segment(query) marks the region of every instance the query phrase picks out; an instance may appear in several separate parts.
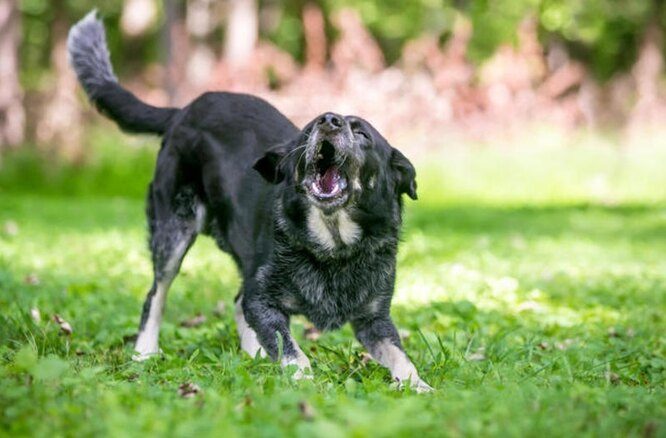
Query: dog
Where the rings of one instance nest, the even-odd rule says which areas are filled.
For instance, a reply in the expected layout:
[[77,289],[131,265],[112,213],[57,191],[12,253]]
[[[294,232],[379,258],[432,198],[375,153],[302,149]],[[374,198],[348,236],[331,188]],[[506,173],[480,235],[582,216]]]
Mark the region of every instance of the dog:
[[363,118],[328,112],[317,117],[300,130],[272,105],[252,95],[223,92],[206,92],[184,108],[160,108],[146,104],[120,86],[112,71],[103,23],[94,10],[71,28],[68,38],[69,61],[88,97],[98,110],[127,132],[159,134],[162,138],[153,179],[147,193],[147,211],[154,278],[143,307],[133,359],[142,361],[159,353],[158,336],[167,294],[183,259],[199,234],[212,236],[219,248],[232,256],[242,277],[242,286],[235,300],[235,319],[242,349],[253,357],[266,355],[285,366],[295,365],[294,378],[313,378],[310,362],[289,331],[290,315],[303,314],[320,330],[332,330],[350,322],[356,336],[377,362],[388,368],[393,379],[420,392],[433,390],[420,376],[403,349],[398,332],[389,315],[395,281],[396,259],[403,206],[402,195],[417,199],[416,171],[410,161]]

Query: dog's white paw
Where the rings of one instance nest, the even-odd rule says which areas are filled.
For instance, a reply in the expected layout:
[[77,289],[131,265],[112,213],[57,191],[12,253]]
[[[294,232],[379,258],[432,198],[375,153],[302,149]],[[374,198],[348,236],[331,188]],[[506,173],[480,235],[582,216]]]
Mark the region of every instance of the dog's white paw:
[[142,362],[158,356],[160,355],[161,351],[162,350],[155,352],[138,352],[138,351],[133,355],[132,356],[132,360],[136,362]]
[[281,365],[284,367],[295,365],[297,367],[296,371],[292,374],[292,378],[296,380],[313,379],[313,374],[312,369],[309,360],[303,355],[301,354],[295,357],[284,357],[281,362]]
[[420,378],[416,377],[417,378],[411,378],[406,381],[401,381],[396,378],[398,385],[398,389],[403,389],[407,385],[413,390],[419,394],[432,392],[436,390]]
[[300,368],[296,370],[292,376],[292,379],[297,380],[312,380],[314,377],[313,373],[311,369],[312,368],[300,369]]
[[436,390],[424,381],[420,379],[415,383],[410,381],[410,386],[418,393],[426,393],[435,391]]

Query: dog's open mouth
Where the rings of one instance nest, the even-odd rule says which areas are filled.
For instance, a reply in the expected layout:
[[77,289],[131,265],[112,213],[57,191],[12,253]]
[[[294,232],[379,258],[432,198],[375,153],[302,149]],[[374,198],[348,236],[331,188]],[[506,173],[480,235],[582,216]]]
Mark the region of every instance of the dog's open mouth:
[[314,177],[311,183],[310,189],[312,194],[321,201],[334,200],[343,194],[347,186],[347,182],[345,177],[341,172],[335,160],[335,146],[325,139],[322,143],[314,165]]

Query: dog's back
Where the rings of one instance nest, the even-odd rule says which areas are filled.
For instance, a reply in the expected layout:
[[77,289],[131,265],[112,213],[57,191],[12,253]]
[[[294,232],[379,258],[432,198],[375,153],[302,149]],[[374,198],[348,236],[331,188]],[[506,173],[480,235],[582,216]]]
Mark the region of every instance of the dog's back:
[[[262,233],[256,219],[258,214],[271,207],[263,202],[273,189],[252,168],[253,163],[273,146],[295,137],[299,131],[283,114],[263,99],[247,94],[223,92],[204,93],[183,109],[156,107],[143,102],[119,84],[113,72],[106,43],[104,26],[93,11],[69,30],[68,46],[70,61],[88,97],[99,111],[117,123],[121,129],[129,132],[157,134],[163,136],[162,147],[158,155],[156,171],[149,196],[149,213],[159,211],[161,205],[169,202],[168,196],[174,196],[181,201],[189,198],[191,194],[197,198],[177,208],[188,208],[199,203],[208,211],[217,211],[217,215],[208,215],[200,231],[213,236],[220,247],[231,253],[242,270],[250,269],[247,265],[253,265],[255,247],[260,245],[257,235]],[[167,197],[157,194],[165,189],[169,192]]]

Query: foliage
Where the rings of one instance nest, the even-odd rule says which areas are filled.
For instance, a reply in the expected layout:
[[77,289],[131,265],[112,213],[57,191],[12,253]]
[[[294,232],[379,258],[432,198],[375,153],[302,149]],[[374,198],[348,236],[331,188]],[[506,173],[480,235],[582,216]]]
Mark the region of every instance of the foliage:
[[[663,390],[666,373],[666,263],[666,199],[662,149],[622,151],[581,141],[581,147],[554,150],[542,147],[447,150],[446,157],[419,166],[420,201],[407,203],[406,231],[400,253],[394,318],[406,337],[404,345],[426,380],[438,389],[434,394],[420,395],[392,390],[388,373],[372,362],[366,364],[349,328],[326,334],[316,342],[303,339],[304,320],[295,319],[294,332],[316,368],[313,381],[293,382],[277,365],[240,354],[230,303],[239,285],[230,257],[221,254],[209,239],[198,240],[171,292],[162,335],[163,358],[140,363],[130,361],[131,348],[123,339],[135,333],[142,299],[151,280],[141,199],[95,196],[91,187],[86,198],[54,196],[55,189],[34,187],[30,196],[3,184],[0,205],[0,431],[13,436],[79,435],[268,436],[549,436],[553,435],[660,436],[666,429],[666,397]],[[80,188],[90,183],[100,168],[121,168],[105,174],[125,174],[124,165],[145,153],[139,148],[112,162],[80,170],[80,183],[72,173],[70,181]],[[115,194],[143,189],[146,169],[138,169],[133,178],[115,179]],[[177,388],[188,381],[199,385],[201,394],[182,399]],[[58,313],[73,326],[72,336],[64,336],[51,317]],[[200,313],[208,319],[196,328],[181,327],[180,322]],[[213,311],[218,300],[226,302],[226,311],[217,317]],[[38,308],[42,316],[34,320],[29,309]]]
[[451,33],[456,16],[456,10],[450,0],[420,0],[409,2],[397,0],[378,1],[374,0],[364,0],[358,1],[352,0],[340,1],[326,0],[324,4],[327,10],[332,12],[343,7],[349,7],[357,10],[365,24],[377,39],[389,63],[396,61],[400,57],[402,48],[406,41],[425,34],[444,35]]
[[478,63],[482,62],[494,53],[500,43],[516,44],[516,30],[524,19],[533,15],[538,4],[537,0],[523,0],[513,1],[509,0],[491,1],[469,1],[465,9],[472,23],[473,29],[483,29],[483,31],[474,32],[470,44],[470,58]]
[[588,63],[600,78],[607,79],[618,71],[628,69],[635,60],[638,45],[649,22],[664,27],[664,13],[660,0],[627,2],[620,0],[597,0],[581,2],[574,0],[544,0],[541,4],[539,12],[539,21],[544,32],[551,38],[555,37],[566,42],[574,55]]
[[[398,0],[317,0],[328,16],[327,31],[332,38],[336,34],[330,22],[330,14],[343,6],[357,9],[365,23],[378,40],[389,63],[398,60],[404,43],[425,33],[439,35],[444,41],[450,33],[457,16],[461,14],[471,21],[475,29],[470,46],[470,58],[478,64],[490,57],[500,43],[515,43],[517,26],[527,16],[537,17],[542,40],[546,45],[554,41],[562,41],[602,79],[629,67],[635,60],[637,46],[649,22],[664,25],[664,12],[658,0],[644,0],[628,2],[620,0],[596,0],[583,2],[574,0],[420,0],[407,2]],[[71,24],[95,6],[105,17],[114,64],[121,74],[130,71],[139,59],[143,63],[160,60],[160,33],[157,27],[139,40],[129,40],[121,35],[118,24],[122,1],[116,0],[101,5],[85,0],[27,0],[19,2],[23,21],[22,70],[23,81],[28,88],[38,87],[44,72],[48,70],[50,50],[52,45],[51,24],[59,11]],[[260,7],[277,9],[279,20],[276,26],[263,30],[264,35],[299,60],[303,60],[304,44],[301,17],[302,9],[307,2],[303,0],[291,0],[286,2],[260,1]]]
[[54,22],[58,16],[68,25],[73,24],[91,10],[96,8],[104,18],[108,43],[113,63],[120,74],[128,72],[138,61],[142,64],[159,59],[159,29],[153,29],[139,41],[129,41],[124,39],[119,28],[119,21],[123,0],[112,0],[101,3],[85,0],[21,0],[18,7],[21,12],[23,38],[20,51],[21,61],[21,75],[24,86],[30,89],[42,87],[42,83],[47,79],[51,64],[51,53],[55,36],[53,28]]

